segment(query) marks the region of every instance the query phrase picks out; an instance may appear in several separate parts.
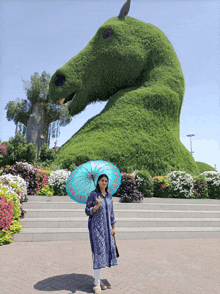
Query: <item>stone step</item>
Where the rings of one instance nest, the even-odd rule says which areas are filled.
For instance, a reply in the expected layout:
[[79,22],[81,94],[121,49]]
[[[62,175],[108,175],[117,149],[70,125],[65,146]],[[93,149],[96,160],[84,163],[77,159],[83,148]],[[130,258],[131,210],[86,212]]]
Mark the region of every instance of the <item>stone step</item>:
[[[112,200],[113,198],[113,203],[127,204],[131,204],[152,203],[161,203],[182,204],[188,204],[192,205],[197,204],[204,204],[214,206],[216,205],[220,207],[220,200],[212,199],[184,199],[166,198],[148,197],[144,197],[141,203],[120,203],[120,197],[114,197],[113,195]],[[40,201],[47,202],[70,202],[80,205],[84,205],[86,204],[81,204],[76,202],[73,200],[68,196],[54,196],[50,197],[46,196],[38,196],[28,195],[27,198],[28,198],[28,202],[32,202],[32,201],[36,202]]]
[[[114,204],[113,202],[114,209],[126,209],[124,210],[131,209],[145,209],[152,210],[159,209],[180,210],[180,209],[184,211],[189,209],[193,207],[194,210],[216,211],[220,211],[220,205],[212,204],[198,204],[183,203],[179,204],[175,203],[123,203],[115,202]],[[23,209],[85,209],[86,205],[84,204],[79,204],[75,202],[66,202],[68,201],[62,202],[55,202],[35,201],[30,201],[32,202],[27,202],[23,203]]]
[[[114,209],[115,218],[122,217],[122,218],[129,217],[138,217],[142,218],[144,217],[153,218],[157,218],[161,216],[165,218],[168,217],[174,218],[178,217],[197,218],[210,218],[211,214],[213,218],[218,218],[220,215],[220,211],[196,210],[185,210],[187,211],[179,210],[170,210],[172,209],[163,210],[135,209]],[[32,218],[50,218],[71,217],[81,217],[85,216],[85,209],[25,209],[26,212],[25,217]]]
[[[210,227],[220,227],[220,218],[196,218],[198,219],[192,218],[117,218],[116,224],[117,228],[126,228],[131,226],[134,227],[173,227],[171,226],[180,227],[201,227],[205,226]],[[88,217],[76,217],[74,218],[25,218],[20,221],[24,229],[25,228],[78,228],[82,227],[83,228],[87,227],[88,223]]]
[[[144,198],[141,203],[120,203],[120,198],[113,197],[114,214],[116,219],[117,239],[136,239],[169,238],[220,238],[220,201],[209,199],[182,199],[160,198]],[[23,226],[23,231],[14,235],[14,242],[36,241],[69,240],[89,240],[88,223],[88,216],[85,215],[85,204],[80,204],[71,200],[69,196],[55,196],[51,197],[39,196],[28,196],[28,202],[23,202],[23,209],[26,211],[25,218],[20,220]]]
[[[133,239],[165,239],[173,238],[171,239],[186,238],[220,238],[220,228],[204,227],[186,227],[180,228],[176,227],[144,228],[131,227],[129,228],[117,228],[116,239],[130,240]],[[14,242],[19,242],[50,241],[62,241],[85,240],[89,240],[89,232],[87,228],[29,228],[24,228],[22,233],[16,234],[13,236]]]

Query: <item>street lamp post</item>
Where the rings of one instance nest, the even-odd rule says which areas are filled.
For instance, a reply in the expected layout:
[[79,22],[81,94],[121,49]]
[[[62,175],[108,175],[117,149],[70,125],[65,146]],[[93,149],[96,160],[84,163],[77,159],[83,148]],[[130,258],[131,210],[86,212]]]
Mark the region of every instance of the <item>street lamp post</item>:
[[192,142],[191,138],[196,135],[194,134],[188,134],[187,137],[190,137],[190,140],[191,152],[190,152],[192,156],[194,152],[193,150],[192,152]]

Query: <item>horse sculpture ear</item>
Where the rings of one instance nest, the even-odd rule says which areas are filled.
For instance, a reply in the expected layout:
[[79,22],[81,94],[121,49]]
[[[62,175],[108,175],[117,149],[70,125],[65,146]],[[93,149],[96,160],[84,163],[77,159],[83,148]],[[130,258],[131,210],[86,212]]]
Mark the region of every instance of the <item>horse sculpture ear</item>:
[[127,0],[122,7],[118,17],[120,19],[125,17],[128,13],[130,8],[130,4],[131,0]]

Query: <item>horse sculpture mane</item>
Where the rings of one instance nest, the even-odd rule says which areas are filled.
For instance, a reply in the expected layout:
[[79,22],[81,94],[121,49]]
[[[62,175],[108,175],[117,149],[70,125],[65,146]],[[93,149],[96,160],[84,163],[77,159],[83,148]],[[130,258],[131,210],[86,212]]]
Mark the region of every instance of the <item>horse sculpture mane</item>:
[[156,27],[133,18],[126,15],[130,6],[126,6],[127,1],[124,5],[118,17],[114,17],[105,22],[83,50],[55,72],[51,79],[49,93],[51,99],[56,103],[67,105],[69,113],[73,116],[83,111],[88,104],[98,101],[108,101],[102,112],[91,119],[59,149],[54,162],[64,168],[68,168],[72,162],[77,165],[90,160],[104,160],[111,161],[123,171],[128,171],[136,169],[148,169],[152,175],[170,170],[184,170],[188,172],[197,171],[197,166],[192,156],[179,140],[179,132],[180,113],[184,94],[184,79],[180,64],[172,45],[162,31]]

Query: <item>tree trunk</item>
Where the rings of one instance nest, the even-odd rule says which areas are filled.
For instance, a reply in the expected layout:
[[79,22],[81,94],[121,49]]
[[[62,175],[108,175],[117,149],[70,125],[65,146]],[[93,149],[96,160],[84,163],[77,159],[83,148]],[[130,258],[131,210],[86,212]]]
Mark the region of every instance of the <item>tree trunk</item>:
[[50,123],[47,120],[45,116],[45,108],[43,103],[37,103],[33,105],[32,113],[29,118],[27,122],[27,143],[34,143],[37,153],[37,157],[39,157],[40,153],[40,149],[44,143],[47,143],[47,138],[49,126]]

